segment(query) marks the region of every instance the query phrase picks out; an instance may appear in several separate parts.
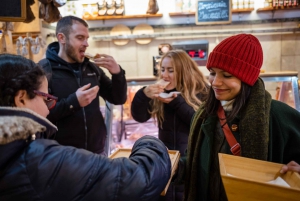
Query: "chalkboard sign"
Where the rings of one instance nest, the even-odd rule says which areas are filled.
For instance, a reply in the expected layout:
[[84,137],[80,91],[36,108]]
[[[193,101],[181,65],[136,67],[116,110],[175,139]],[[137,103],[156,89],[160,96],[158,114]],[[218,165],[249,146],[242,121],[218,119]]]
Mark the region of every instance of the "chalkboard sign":
[[21,22],[25,21],[26,17],[26,0],[1,0],[0,11],[0,21],[13,22]]
[[197,8],[195,17],[195,21],[197,25],[206,24],[226,24],[231,23],[231,0],[197,0]]

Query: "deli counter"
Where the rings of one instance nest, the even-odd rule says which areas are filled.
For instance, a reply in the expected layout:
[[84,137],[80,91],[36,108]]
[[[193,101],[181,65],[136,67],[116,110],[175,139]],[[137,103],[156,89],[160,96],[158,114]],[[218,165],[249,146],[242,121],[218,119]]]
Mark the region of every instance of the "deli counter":
[[[105,117],[105,121],[107,129],[107,134],[106,151],[109,155],[119,148],[131,148],[134,142],[143,135],[149,135],[158,136],[158,129],[155,120],[151,119],[143,123],[136,122],[131,116],[130,111],[131,103],[136,92],[141,88],[156,82],[157,78],[153,76],[149,77],[137,77],[127,78],[127,84],[128,88],[127,93],[127,100],[125,104],[121,105],[114,105],[106,102],[106,106],[102,106],[101,110]],[[283,102],[300,111],[299,93],[298,76],[298,71],[282,71],[280,72],[275,72],[261,73],[260,76],[264,81],[266,90],[272,95],[272,98]]]

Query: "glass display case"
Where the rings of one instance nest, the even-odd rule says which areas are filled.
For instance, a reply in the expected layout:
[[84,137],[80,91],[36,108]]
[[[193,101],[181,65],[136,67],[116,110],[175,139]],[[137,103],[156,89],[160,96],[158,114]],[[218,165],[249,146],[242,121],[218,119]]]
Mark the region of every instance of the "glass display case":
[[105,121],[107,129],[107,134],[106,151],[109,155],[119,148],[131,148],[137,139],[144,135],[150,135],[158,137],[158,129],[155,121],[151,117],[147,122],[141,123],[135,121],[132,117],[130,111],[131,103],[133,99],[136,92],[141,88],[148,85],[156,83],[157,78],[153,76],[149,77],[145,77],[127,78],[127,99],[124,105],[115,105],[106,103],[105,113],[102,108],[103,114],[105,114]]
[[261,73],[260,76],[263,80],[265,83],[266,90],[270,92],[272,96],[272,98],[280,101],[284,102],[299,111],[300,111],[299,95],[298,76],[298,72],[296,71],[283,71],[279,72],[275,72]]
[[[106,150],[109,156],[113,152],[118,148],[131,148],[134,142],[143,135],[149,135],[158,136],[158,129],[155,121],[151,119],[144,123],[139,123],[134,120],[131,115],[130,112],[131,103],[136,92],[143,87],[155,83],[157,78],[153,76],[154,77],[140,77],[127,79],[128,90],[127,93],[127,100],[125,104],[121,105],[114,105],[106,103],[105,111],[103,107],[101,112],[105,113],[105,121],[108,133]],[[298,79],[298,72],[294,71],[290,71],[286,72],[279,72],[261,73],[260,76],[263,80],[265,84],[266,90],[270,92],[272,98],[283,102],[300,111]]]

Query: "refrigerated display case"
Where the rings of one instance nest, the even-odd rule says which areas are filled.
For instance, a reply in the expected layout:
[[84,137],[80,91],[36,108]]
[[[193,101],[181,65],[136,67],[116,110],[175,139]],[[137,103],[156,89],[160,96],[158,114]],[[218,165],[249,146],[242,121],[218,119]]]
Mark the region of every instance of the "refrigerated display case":
[[149,77],[139,77],[127,78],[127,99],[124,105],[119,105],[107,104],[105,111],[110,111],[105,113],[105,121],[107,129],[107,133],[106,151],[108,155],[109,155],[119,148],[131,148],[136,140],[142,136],[146,135],[150,135],[158,137],[158,129],[155,121],[151,117],[147,122],[141,123],[135,121],[132,117],[130,111],[131,103],[136,92],[141,88],[148,85],[156,83],[157,78],[153,76]]
[[[158,136],[158,129],[155,121],[151,119],[144,123],[139,123],[132,119],[130,112],[131,102],[137,90],[138,90],[142,87],[155,83],[157,78],[155,77],[139,77],[137,78],[131,78],[127,79],[128,90],[127,95],[128,97],[126,103],[122,105],[117,105],[107,104],[105,111],[105,119],[108,133],[106,150],[109,155],[114,152],[118,148],[131,148],[134,142],[139,138],[144,135],[149,135]],[[263,80],[265,84],[266,90],[269,91],[272,96],[272,98],[283,102],[300,111],[298,79],[298,71],[287,71],[285,72],[277,72],[261,73],[260,76]]]
[[263,80],[265,82],[265,86],[266,90],[270,92],[272,96],[272,98],[280,101],[284,102],[299,111],[300,111],[299,95],[298,78],[298,72],[296,71],[282,71],[280,72],[275,72],[261,73],[260,76]]

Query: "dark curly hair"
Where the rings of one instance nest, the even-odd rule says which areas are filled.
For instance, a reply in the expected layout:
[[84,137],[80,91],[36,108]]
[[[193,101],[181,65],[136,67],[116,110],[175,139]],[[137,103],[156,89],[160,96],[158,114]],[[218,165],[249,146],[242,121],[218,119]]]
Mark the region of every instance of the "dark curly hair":
[[0,106],[15,106],[14,98],[19,90],[26,90],[31,100],[35,97],[33,90],[38,90],[42,82],[42,77],[46,75],[42,68],[32,61],[21,56],[9,54],[0,54]]

